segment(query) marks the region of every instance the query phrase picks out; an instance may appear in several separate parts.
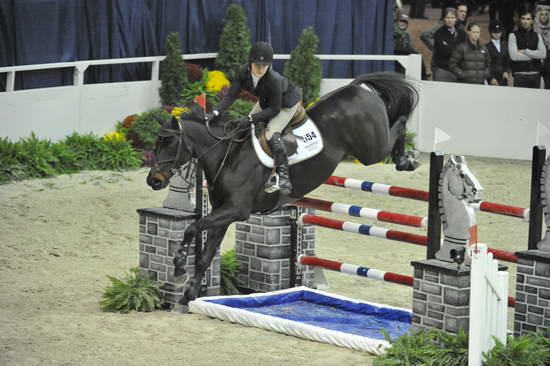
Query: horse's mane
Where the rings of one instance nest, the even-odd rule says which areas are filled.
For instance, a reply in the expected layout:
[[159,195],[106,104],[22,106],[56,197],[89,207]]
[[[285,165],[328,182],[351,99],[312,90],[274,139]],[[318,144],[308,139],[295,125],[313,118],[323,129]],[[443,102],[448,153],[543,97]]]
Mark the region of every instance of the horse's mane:
[[[192,102],[186,106],[189,110],[180,114],[180,118],[186,120],[195,122],[205,124],[205,113],[201,106],[195,102]],[[214,125],[224,124],[231,119],[226,113],[224,113],[215,119]]]

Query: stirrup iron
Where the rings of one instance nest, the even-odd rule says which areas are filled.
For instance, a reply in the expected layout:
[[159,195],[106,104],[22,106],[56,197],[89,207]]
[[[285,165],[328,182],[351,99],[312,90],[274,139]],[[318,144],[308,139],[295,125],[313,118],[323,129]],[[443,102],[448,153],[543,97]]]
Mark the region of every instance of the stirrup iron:
[[276,192],[280,190],[279,181],[279,176],[277,173],[273,172],[270,176],[264,187],[264,191],[267,193],[272,193]]

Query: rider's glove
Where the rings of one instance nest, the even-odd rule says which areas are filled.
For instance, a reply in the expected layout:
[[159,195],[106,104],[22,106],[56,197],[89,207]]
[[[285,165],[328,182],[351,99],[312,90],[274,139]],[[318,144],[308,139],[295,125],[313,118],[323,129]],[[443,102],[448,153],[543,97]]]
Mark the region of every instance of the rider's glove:
[[239,129],[245,129],[249,128],[252,121],[251,117],[249,116],[245,116],[247,117],[243,117],[237,120],[237,125]]
[[219,112],[217,110],[213,110],[212,113],[207,113],[206,112],[205,119],[206,122],[210,122],[214,120],[219,116]]

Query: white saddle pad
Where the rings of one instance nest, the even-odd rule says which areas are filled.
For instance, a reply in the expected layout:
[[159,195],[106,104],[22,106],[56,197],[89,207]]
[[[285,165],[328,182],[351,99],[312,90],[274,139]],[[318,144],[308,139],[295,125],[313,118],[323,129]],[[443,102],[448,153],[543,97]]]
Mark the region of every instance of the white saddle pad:
[[[322,151],[324,145],[323,144],[322,137],[316,125],[309,119],[297,128],[293,129],[293,134],[296,136],[298,145],[296,153],[288,157],[289,165],[296,164],[315,156]],[[274,164],[273,159],[266,154],[263,150],[260,142],[257,138],[254,129],[254,125],[252,125],[252,134],[251,138],[253,146],[260,161],[263,165],[269,168],[273,168]]]

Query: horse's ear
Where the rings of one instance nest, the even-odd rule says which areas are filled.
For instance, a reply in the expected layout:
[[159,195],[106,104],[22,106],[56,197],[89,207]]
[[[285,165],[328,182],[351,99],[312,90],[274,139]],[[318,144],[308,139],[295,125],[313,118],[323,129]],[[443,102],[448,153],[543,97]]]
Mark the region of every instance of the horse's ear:
[[172,116],[171,121],[171,126],[174,130],[178,130],[179,128],[179,124],[176,117],[174,116]]

